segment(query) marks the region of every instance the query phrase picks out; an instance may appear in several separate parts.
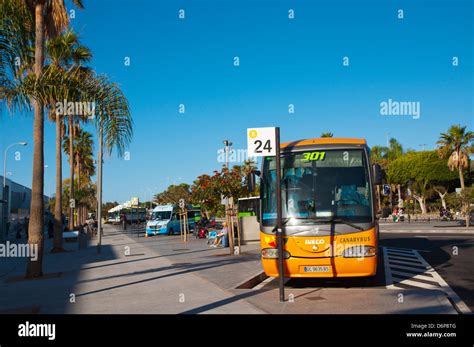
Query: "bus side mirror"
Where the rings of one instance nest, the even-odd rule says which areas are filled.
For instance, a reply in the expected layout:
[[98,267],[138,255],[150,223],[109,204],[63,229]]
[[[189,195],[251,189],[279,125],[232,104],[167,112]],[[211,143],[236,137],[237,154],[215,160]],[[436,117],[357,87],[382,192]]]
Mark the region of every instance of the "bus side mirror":
[[375,163],[374,165],[373,163],[373,169],[374,185],[379,185],[383,183],[382,170],[379,164]]
[[250,192],[254,192],[256,189],[256,175],[260,176],[260,171],[256,170],[254,170],[249,173],[248,173],[246,178],[247,184],[247,190]]
[[246,180],[247,184],[247,190],[250,192],[254,192],[256,187],[254,186],[256,185],[255,180],[256,182],[255,174],[252,172],[250,172],[247,176]]

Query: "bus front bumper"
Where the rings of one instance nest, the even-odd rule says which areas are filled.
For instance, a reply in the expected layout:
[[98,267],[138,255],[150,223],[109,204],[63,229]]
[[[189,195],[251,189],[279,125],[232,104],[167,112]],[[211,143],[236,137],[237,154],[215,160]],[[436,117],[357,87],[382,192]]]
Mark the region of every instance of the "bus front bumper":
[[[292,278],[307,278],[356,277],[360,277],[375,276],[377,268],[377,256],[358,258],[345,258],[339,255],[338,257],[316,258],[303,258],[291,257],[283,261],[285,277]],[[278,259],[262,259],[263,268],[267,276],[274,277],[278,276]]]

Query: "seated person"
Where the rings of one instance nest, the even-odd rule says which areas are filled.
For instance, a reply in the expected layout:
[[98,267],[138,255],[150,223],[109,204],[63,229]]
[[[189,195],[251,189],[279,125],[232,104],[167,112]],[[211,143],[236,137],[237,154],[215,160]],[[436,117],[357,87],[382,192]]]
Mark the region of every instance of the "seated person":
[[356,185],[348,185],[346,186],[341,186],[337,191],[336,195],[337,207],[338,205],[337,214],[339,216],[361,216],[370,214],[370,209],[368,205],[368,201],[363,194],[360,193],[356,187]]
[[222,244],[222,240],[228,233],[227,223],[225,222],[223,222],[222,226],[223,226],[222,230],[221,230],[218,232],[214,242],[214,243],[210,246],[215,248],[219,246],[219,244]]

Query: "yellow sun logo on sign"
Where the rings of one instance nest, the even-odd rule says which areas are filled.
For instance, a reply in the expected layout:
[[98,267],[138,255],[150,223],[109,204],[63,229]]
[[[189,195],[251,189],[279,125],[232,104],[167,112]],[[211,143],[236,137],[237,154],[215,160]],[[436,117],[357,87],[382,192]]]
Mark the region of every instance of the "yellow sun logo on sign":
[[252,138],[252,139],[257,137],[257,131],[253,129],[249,131],[249,137]]

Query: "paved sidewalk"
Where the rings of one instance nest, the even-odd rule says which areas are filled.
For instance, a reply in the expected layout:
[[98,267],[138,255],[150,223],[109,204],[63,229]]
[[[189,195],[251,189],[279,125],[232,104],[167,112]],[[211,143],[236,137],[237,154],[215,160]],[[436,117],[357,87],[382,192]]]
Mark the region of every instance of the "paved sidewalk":
[[[290,301],[279,303],[277,281],[268,279],[256,287],[241,285],[262,273],[258,244],[242,246],[241,256],[229,255],[229,248],[210,249],[205,240],[190,239],[186,244],[177,236],[139,237],[135,234],[122,232],[106,224],[101,255],[97,253],[96,247],[91,245],[85,249],[77,250],[77,243],[64,243],[70,252],[59,254],[45,253],[44,263],[45,279],[23,280],[26,263],[25,259],[10,258],[0,263],[0,313],[233,313],[310,313],[314,314],[363,313],[433,313],[456,314],[455,310],[442,292],[425,290],[404,290],[400,292],[386,289],[382,267],[377,279],[314,280],[310,281],[293,279],[287,283],[286,294]],[[45,250],[51,250],[51,240],[47,240]],[[400,303],[400,293],[403,299]]]
[[[34,280],[22,280],[26,264],[26,259],[9,259],[0,265],[0,312],[5,313],[174,313],[191,312],[197,308],[207,307],[202,313],[258,313],[263,312],[244,300],[230,300],[232,293],[201,277],[194,274],[193,270],[180,263],[174,263],[167,258],[156,254],[152,250],[140,249],[134,239],[125,234],[113,230],[110,226],[106,226],[101,255],[97,255],[95,246],[76,251],[77,243],[65,244],[70,251],[62,254],[45,254],[44,262],[45,278]],[[209,296],[220,303],[209,306]],[[51,249],[50,240],[46,240],[46,250]]]

